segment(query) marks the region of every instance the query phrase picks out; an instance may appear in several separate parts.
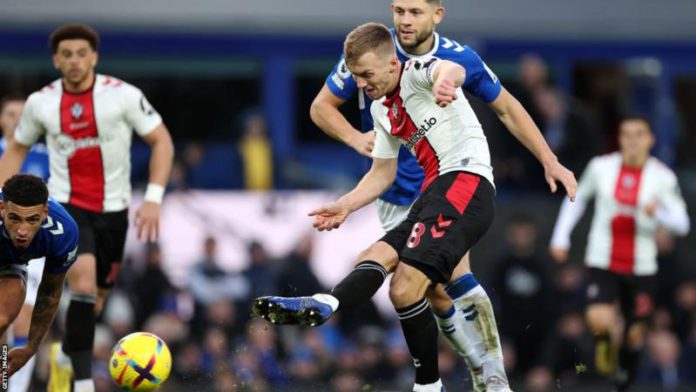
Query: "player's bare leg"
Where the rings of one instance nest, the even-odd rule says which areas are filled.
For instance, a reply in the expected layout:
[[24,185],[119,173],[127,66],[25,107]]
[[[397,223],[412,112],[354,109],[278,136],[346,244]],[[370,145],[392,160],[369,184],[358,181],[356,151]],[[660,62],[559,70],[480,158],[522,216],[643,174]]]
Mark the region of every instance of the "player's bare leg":
[[622,392],[627,390],[632,383],[638,367],[641,353],[644,347],[648,326],[645,321],[637,321],[630,324],[627,328],[625,332],[623,341],[619,350],[617,368],[614,381],[617,391]]
[[[70,374],[74,372],[74,392],[94,392],[94,384],[91,378],[92,355],[95,327],[95,306],[97,294],[96,277],[96,259],[93,254],[85,253],[78,255],[77,260],[67,274],[67,279],[71,294],[71,298],[66,317],[65,334],[61,348],[52,347],[51,354],[51,373],[49,381],[49,392],[70,392]],[[70,360],[66,362],[66,356]]]
[[97,291],[97,296],[95,305],[94,310],[95,316],[99,316],[103,310],[105,302],[109,295],[110,291],[110,289],[99,287]]
[[20,311],[25,298],[25,285],[23,279],[15,275],[0,275],[0,336],[4,336],[6,333],[9,327],[16,318]]
[[462,259],[453,272],[451,281],[444,288],[454,304],[456,317],[461,317],[461,321],[457,323],[462,329],[466,339],[470,344],[480,359],[483,372],[482,376],[486,391],[509,391],[509,385],[504,366],[502,350],[493,308],[487,293],[478,283],[471,273],[468,252]]
[[586,310],[586,321],[589,329],[595,340],[595,366],[598,373],[608,376],[613,375],[616,369],[617,357],[617,341],[614,329],[617,324],[617,310],[615,304],[605,303],[596,303],[588,306]]
[[397,312],[405,338],[416,368],[416,377],[414,391],[419,392],[439,392],[444,390],[439,374],[438,365],[437,339],[438,331],[437,324],[425,298],[425,292],[431,285],[430,279],[418,269],[402,262],[398,264],[390,285],[390,298]]
[[[34,306],[26,303],[25,302],[22,306],[19,314],[12,325],[12,347],[21,347],[26,345],[28,341],[28,337]],[[13,375],[9,382],[9,390],[26,391],[28,390],[37,356],[33,356],[18,372]]]

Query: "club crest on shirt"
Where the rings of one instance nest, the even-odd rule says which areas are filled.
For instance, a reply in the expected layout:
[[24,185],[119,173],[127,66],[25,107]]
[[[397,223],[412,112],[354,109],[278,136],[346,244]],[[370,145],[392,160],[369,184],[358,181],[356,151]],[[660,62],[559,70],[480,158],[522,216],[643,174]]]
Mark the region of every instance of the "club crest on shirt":
[[80,118],[82,116],[84,107],[79,103],[75,103],[71,108],[71,112],[74,119],[76,120]]
[[625,188],[630,189],[634,187],[636,183],[636,180],[634,176],[629,174],[630,175],[627,175],[623,176],[621,183],[622,187]]
[[394,103],[392,106],[392,115],[394,120],[396,120],[398,119],[398,115],[399,111],[398,108],[398,104],[399,103],[395,102]]

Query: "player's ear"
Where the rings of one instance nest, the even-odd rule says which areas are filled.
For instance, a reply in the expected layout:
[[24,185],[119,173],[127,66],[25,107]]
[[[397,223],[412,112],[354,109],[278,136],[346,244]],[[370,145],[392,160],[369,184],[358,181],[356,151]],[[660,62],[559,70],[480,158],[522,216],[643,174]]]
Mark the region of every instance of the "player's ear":
[[401,64],[397,56],[395,55],[391,57],[390,62],[390,72],[396,72],[400,70]]
[[42,222],[48,215],[49,209],[48,204],[47,202],[43,207],[42,214]]
[[56,53],[53,54],[52,59],[53,64],[54,68],[54,69],[59,70],[58,55],[57,51]]
[[94,51],[94,55],[92,63],[92,66],[95,67],[98,63],[99,57],[99,53],[98,51]]
[[442,20],[444,16],[446,11],[444,7],[442,6],[440,6],[436,8],[433,18],[434,22],[436,25],[440,23]]

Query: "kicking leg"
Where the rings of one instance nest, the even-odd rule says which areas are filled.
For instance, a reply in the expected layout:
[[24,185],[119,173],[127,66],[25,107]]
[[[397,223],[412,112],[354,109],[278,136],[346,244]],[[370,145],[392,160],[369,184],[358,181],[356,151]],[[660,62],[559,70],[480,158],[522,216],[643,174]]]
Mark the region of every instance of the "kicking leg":
[[443,388],[439,375],[438,364],[437,339],[438,329],[432,313],[428,308],[428,304],[424,297],[426,290],[431,284],[430,280],[419,270],[405,263],[400,263],[397,267],[390,286],[390,297],[399,317],[404,335],[416,368],[416,377],[414,391],[423,392],[440,392]]
[[385,242],[380,241],[373,244],[360,254],[355,268],[328,294],[317,294],[311,297],[297,297],[293,298],[277,297],[262,297],[255,300],[252,311],[255,316],[264,318],[276,324],[297,324],[315,326],[326,322],[334,312],[369,301],[381,286],[386,278],[387,274],[394,269],[398,261],[397,252]]

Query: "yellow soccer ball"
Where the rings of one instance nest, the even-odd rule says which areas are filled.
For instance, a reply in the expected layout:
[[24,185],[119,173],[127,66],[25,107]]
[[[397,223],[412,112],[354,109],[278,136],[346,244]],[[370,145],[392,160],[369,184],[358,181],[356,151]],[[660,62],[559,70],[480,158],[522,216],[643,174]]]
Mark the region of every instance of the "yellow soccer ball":
[[142,332],[135,332],[124,337],[113,347],[109,367],[111,376],[115,383],[125,391],[134,392],[143,392],[156,390],[169,376],[172,364],[171,354],[167,346],[162,339],[153,334]]

